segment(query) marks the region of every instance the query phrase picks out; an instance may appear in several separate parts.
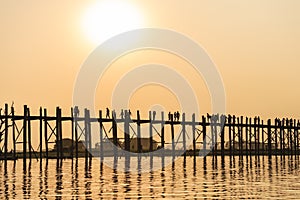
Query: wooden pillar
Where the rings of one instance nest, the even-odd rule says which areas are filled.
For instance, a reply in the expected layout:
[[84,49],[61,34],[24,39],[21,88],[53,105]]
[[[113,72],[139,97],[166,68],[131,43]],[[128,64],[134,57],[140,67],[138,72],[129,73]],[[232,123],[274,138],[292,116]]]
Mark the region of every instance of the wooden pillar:
[[28,145],[29,159],[31,162],[32,156],[32,150],[31,135],[31,119],[30,110],[31,109],[27,108],[28,112],[27,110],[28,121],[27,119],[28,125]]
[[99,117],[100,133],[100,156],[102,161],[103,159],[104,154],[103,150],[104,152],[103,145],[103,123],[102,114],[102,110],[100,110],[99,113]]
[[194,163],[196,160],[196,126],[195,117],[195,113],[193,113],[192,118],[192,130],[193,144],[193,149]]
[[72,107],[71,110],[71,141],[72,139],[71,148],[71,157],[73,160],[74,156],[74,111]]
[[174,128],[173,117],[173,113],[171,116],[171,133],[172,147],[172,152],[173,162],[175,158],[175,145],[174,132]]
[[118,148],[117,150],[118,142],[117,128],[116,115],[116,114],[113,110],[112,115],[112,121],[113,137],[113,143],[114,155],[115,161],[118,156]]
[[130,150],[130,139],[129,124],[130,116],[128,115],[130,115],[128,111],[126,109],[125,112],[125,117],[124,128],[124,132],[125,146],[125,150],[129,152]]
[[262,124],[261,129],[261,137],[262,141],[261,142],[263,143],[263,147],[264,151],[263,149],[263,154],[265,154],[265,136],[264,138],[265,134],[264,127],[264,122],[265,121],[261,120],[261,126]]
[[40,151],[40,164],[42,164],[43,154],[43,148],[42,150],[43,146],[43,116],[42,109],[40,106],[39,113],[39,141],[40,145],[39,143]]
[[91,111],[87,110],[88,118],[88,127],[89,133],[88,131],[89,135],[88,133],[88,140],[89,144],[88,145],[89,147],[88,152],[89,150],[88,156],[89,154],[89,161],[91,165],[92,157],[93,157],[92,154],[92,134],[91,123],[90,116],[90,112]]
[[214,129],[213,128],[214,132],[214,154],[215,158],[217,158],[218,146],[218,136],[217,123],[219,119],[219,118],[218,116],[220,115],[217,115],[216,114],[215,119],[213,123]]
[[237,142],[236,139],[236,131],[235,133],[236,125],[236,117],[237,116],[233,115],[233,119],[232,126],[233,130],[232,137],[233,135],[232,139],[232,143],[233,141],[232,146],[232,152],[234,156],[236,153],[236,145],[237,147],[236,142]]
[[86,146],[85,151],[85,157],[86,165],[89,159],[90,145],[91,144],[90,137],[90,114],[88,109],[85,109],[85,115],[84,113],[85,119],[85,148]]
[[203,141],[202,139],[203,143],[203,150],[205,156],[206,154],[206,150],[207,152],[206,147],[207,142],[206,139],[206,129],[208,124],[206,123],[206,119],[203,115],[202,118],[202,128],[203,136],[202,134],[203,138]]
[[137,152],[139,153],[138,156],[140,156],[141,151],[142,153],[141,138],[141,128],[140,117],[140,113],[138,109],[137,111]]
[[293,154],[293,145],[292,134],[292,130],[293,122],[291,119],[289,122],[289,148],[290,146],[289,150],[291,155]]
[[287,123],[288,122],[283,119],[282,122],[281,127],[281,131],[280,129],[282,136],[282,141],[281,139],[282,143],[282,152],[283,150],[282,154],[285,155],[286,153],[285,137],[285,133],[284,129],[286,128]]
[[265,145],[261,144],[260,143],[260,134],[261,122],[259,116],[257,119],[257,141],[256,154],[259,155],[260,153],[260,148],[262,145],[262,147]]
[[[215,154],[215,150],[214,146],[215,142],[214,131],[214,115],[212,115],[210,120],[210,124],[211,136],[210,134],[211,142],[210,148],[212,152],[213,157]],[[208,120],[209,122],[209,119]]]
[[13,157],[15,160],[16,156],[16,136],[15,132],[16,126],[15,122],[14,107],[11,107],[12,117],[12,126],[13,142]]
[[[149,147],[150,152],[153,152],[153,127],[152,118],[152,114],[150,110],[149,112],[149,132],[150,146],[149,145],[150,149]],[[151,154],[152,156],[152,153]]]
[[56,138],[57,154],[57,160],[62,159],[62,152],[63,148],[62,146],[61,129],[61,111],[59,107],[57,107],[56,110]]
[[279,134],[280,146],[280,154],[283,155],[283,123],[282,125],[283,121],[278,121],[279,130]]
[[270,159],[272,155],[272,148],[271,143],[272,139],[271,136],[272,138],[271,127],[271,121],[272,120],[268,119],[267,124],[268,129],[267,127],[268,139],[268,155]]
[[5,125],[4,129],[5,127],[4,135],[5,133],[4,138],[4,158],[5,162],[7,161],[8,147],[8,104],[5,104]]
[[74,112],[74,121],[75,131],[74,129],[75,133],[75,156],[77,160],[78,158],[78,141],[79,143],[78,138],[78,124],[79,108],[76,106],[75,105]]
[[182,116],[182,135],[183,133],[182,137],[183,145],[184,157],[186,157],[186,134],[185,119],[185,113],[183,113]]
[[230,158],[232,155],[232,123],[231,125],[232,121],[232,117],[230,116],[228,116],[228,138],[229,142],[228,140],[229,148],[228,146],[229,150]]
[[240,148],[240,156],[241,156],[243,155],[244,147],[243,148],[244,144],[243,135],[243,131],[244,125],[243,116],[241,116],[240,119],[240,123],[239,128],[240,126],[239,131],[240,129],[239,134],[239,136],[240,140],[239,138]]
[[249,125],[249,121],[248,117],[246,117],[245,128],[245,145],[246,143],[245,150],[246,156],[250,155],[249,154],[248,148],[249,142],[249,137],[251,138],[249,135],[250,131],[249,130],[250,126]]
[[298,131],[296,127],[297,123],[296,125],[296,121],[294,118],[293,125],[293,134],[294,132],[293,137],[293,145],[294,149],[293,147],[295,157],[297,153],[297,146],[296,148],[297,142],[296,143],[297,139],[297,131]]
[[23,126],[23,168],[25,171],[26,167],[27,151],[27,105],[24,105],[24,111]]
[[47,115],[47,111],[45,107],[44,109],[44,133],[45,147],[46,155],[46,159],[48,159],[48,136],[47,132],[48,124],[47,118],[48,120]]
[[275,127],[274,131],[275,135],[275,146],[276,156],[278,153],[278,119],[276,119],[275,122]]
[[164,112],[161,112],[161,148],[163,148],[164,150],[165,139],[164,136],[165,138],[164,127],[165,122],[164,119]]
[[161,142],[162,156],[161,154],[162,158],[162,167],[164,167],[164,161],[165,151],[164,147],[165,143],[165,136],[164,127],[165,123],[164,118],[164,113],[162,110],[161,115]]
[[248,138],[249,144],[249,148],[248,148],[250,156],[252,156],[252,151],[253,147],[252,149],[253,143],[252,128],[252,118],[250,118],[249,121],[249,133],[248,131],[249,137]]
[[160,122],[161,130],[161,136],[160,140],[161,152],[161,166],[163,170],[165,166],[165,126],[164,113],[162,110],[161,115],[161,124]]
[[226,117],[223,115],[221,115],[221,126],[220,124],[221,132],[221,155],[224,160],[225,152],[225,129]]

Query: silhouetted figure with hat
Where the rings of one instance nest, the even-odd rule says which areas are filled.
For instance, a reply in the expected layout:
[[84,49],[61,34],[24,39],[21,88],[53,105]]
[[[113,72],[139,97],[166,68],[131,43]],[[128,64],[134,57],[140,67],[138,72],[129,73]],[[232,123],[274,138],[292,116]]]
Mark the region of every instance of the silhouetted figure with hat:
[[110,118],[110,112],[109,108],[106,108],[106,118]]
[[178,121],[180,120],[180,114],[178,110],[176,113],[177,122]]
[[156,115],[156,111],[153,111],[153,122],[155,119]]

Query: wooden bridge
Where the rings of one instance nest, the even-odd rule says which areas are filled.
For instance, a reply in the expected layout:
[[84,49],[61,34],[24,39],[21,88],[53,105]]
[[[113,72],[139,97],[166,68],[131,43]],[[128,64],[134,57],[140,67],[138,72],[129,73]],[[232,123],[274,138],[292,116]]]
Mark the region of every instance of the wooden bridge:
[[[57,107],[55,116],[48,116],[47,109],[40,108],[39,115],[35,116],[30,114],[30,110],[25,104],[22,115],[17,115],[13,106],[11,108],[6,103],[4,110],[0,110],[0,158],[5,161],[12,159],[23,159],[23,165],[26,166],[26,161],[35,158],[40,160],[53,158],[57,159],[85,157],[86,161],[91,160],[93,156],[98,156],[102,158],[106,156],[142,156],[143,151],[141,140],[141,127],[146,123],[149,127],[149,148],[146,154],[152,156],[171,156],[174,158],[179,155],[186,156],[210,155],[213,156],[237,156],[267,155],[271,157],[273,155],[299,155],[299,134],[300,124],[299,120],[291,119],[274,119],[273,124],[270,118],[265,122],[258,117],[250,118],[241,116],[239,117],[228,115],[211,115],[202,116],[200,121],[197,121],[193,113],[190,121],[186,120],[186,113],[181,113],[181,120],[173,118],[173,114],[168,115],[169,120],[165,120],[165,113],[161,111],[159,119],[153,119],[153,112],[149,112],[149,119],[141,119],[139,110],[137,111],[135,120],[132,118],[130,112],[125,110],[124,115],[118,118],[115,111],[110,112],[105,115],[111,115],[104,118],[101,109],[98,117],[91,117],[89,110],[85,109],[83,117],[79,115],[79,108],[71,108],[70,116],[62,116],[62,112],[61,108]],[[69,152],[65,152],[63,145],[63,140],[66,134],[63,134],[63,126],[69,122],[71,137],[71,147]],[[99,128],[99,149],[92,148],[92,129],[94,122]],[[136,138],[137,144],[137,150],[133,153],[126,154],[132,150],[130,146],[132,138]],[[113,144],[111,150],[104,149],[104,143],[108,138]],[[85,145],[84,153],[81,151],[78,146],[82,138]],[[38,147],[34,149],[32,143],[32,137],[39,141]],[[34,132],[32,129],[32,123],[38,123],[39,130]],[[118,125],[124,126],[124,131],[118,133]],[[55,143],[55,150],[48,149],[51,143]],[[180,129],[180,133],[176,138],[175,131],[176,127]],[[153,140],[154,136],[159,138],[159,140]],[[166,133],[167,127],[170,131]],[[22,148],[17,148],[19,144]],[[122,145],[119,144],[122,139]],[[159,148],[153,149],[159,145]]]

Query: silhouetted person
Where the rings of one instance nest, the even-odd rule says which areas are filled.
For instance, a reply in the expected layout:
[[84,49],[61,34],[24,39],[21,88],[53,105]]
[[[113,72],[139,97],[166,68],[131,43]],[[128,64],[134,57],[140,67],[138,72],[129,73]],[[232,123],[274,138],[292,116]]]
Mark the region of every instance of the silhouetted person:
[[156,115],[156,111],[153,111],[153,122],[155,119]]
[[168,120],[171,121],[171,117],[172,115],[170,111],[168,114]]
[[208,112],[207,115],[208,122],[211,118],[211,114],[210,116]]
[[131,114],[132,114],[129,108],[128,113],[128,117],[131,118]]
[[176,113],[177,120],[178,122],[180,118],[180,114],[178,110]]
[[121,111],[120,115],[121,119],[124,119],[124,112],[122,108]]
[[106,108],[106,118],[110,118],[110,112],[109,108]]
[[177,112],[174,112],[174,116],[173,114],[174,118],[174,121],[178,120],[177,119]]

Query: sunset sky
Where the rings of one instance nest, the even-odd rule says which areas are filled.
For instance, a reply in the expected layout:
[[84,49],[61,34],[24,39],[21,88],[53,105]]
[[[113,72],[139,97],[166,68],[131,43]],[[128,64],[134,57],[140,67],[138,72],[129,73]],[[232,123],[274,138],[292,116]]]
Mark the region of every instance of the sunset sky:
[[[252,116],[259,115],[264,118],[287,117],[300,118],[300,12],[300,1],[296,0],[211,0],[207,1],[195,0],[184,1],[170,0],[161,1],[157,0],[147,1],[90,1],[68,0],[61,1],[19,0],[0,0],[0,62],[1,76],[0,80],[1,104],[14,102],[18,113],[22,113],[22,107],[25,103],[31,108],[33,113],[37,113],[40,106],[47,107],[50,114],[55,112],[55,106],[62,106],[64,114],[69,114],[75,81],[81,66],[91,52],[102,42],[116,34],[136,28],[163,28],[172,30],[190,37],[204,48],[217,67],[223,80],[226,94],[226,112],[231,114]],[[188,68],[188,63],[173,55],[163,52],[149,50],[137,52],[124,56],[115,62],[105,78],[99,82],[99,87],[104,88],[105,93],[96,95],[97,108],[102,109],[110,105],[107,97],[122,74],[132,67],[148,63],[159,63],[174,67],[187,77],[197,92],[203,113],[209,112],[209,94],[203,81]],[[175,96],[156,86],[150,85],[137,91],[132,97],[129,105],[132,110],[141,109],[145,112],[152,104],[161,103],[169,110],[176,109],[177,104]],[[94,16],[93,12],[101,12]],[[175,100],[168,104],[170,99]]]

